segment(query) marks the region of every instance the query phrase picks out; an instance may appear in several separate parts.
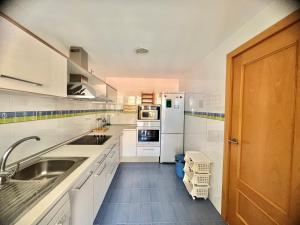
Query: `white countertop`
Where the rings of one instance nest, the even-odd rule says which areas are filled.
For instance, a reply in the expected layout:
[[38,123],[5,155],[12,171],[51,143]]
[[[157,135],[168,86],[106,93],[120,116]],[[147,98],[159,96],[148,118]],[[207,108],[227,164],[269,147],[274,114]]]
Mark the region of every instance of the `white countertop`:
[[112,137],[106,141],[103,145],[65,145],[59,148],[45,154],[41,157],[87,157],[87,159],[77,168],[61,182],[40,200],[23,216],[16,222],[16,225],[33,225],[37,224],[58,201],[78,182],[80,177],[89,171],[91,167],[101,155],[103,155],[107,149],[111,146],[115,139],[119,137],[124,129],[135,129],[136,125],[113,125],[105,132],[93,132],[90,134],[99,134],[112,135]]

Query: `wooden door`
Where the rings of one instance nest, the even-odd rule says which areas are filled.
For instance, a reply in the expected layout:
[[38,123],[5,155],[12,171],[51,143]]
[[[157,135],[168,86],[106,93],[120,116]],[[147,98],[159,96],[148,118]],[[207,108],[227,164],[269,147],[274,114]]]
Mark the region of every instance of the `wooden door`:
[[[230,58],[230,98],[228,102],[230,106],[229,115],[227,115],[226,135],[230,142],[226,144],[227,154],[226,163],[228,171],[226,183],[228,184],[227,195],[223,208],[226,212],[225,216],[230,225],[237,225],[244,224],[251,225],[300,224],[300,175],[300,47],[300,20],[294,18],[293,22],[268,36],[264,33],[265,38],[257,42],[253,41],[241,51],[234,52]],[[237,140],[236,144],[233,138]]]

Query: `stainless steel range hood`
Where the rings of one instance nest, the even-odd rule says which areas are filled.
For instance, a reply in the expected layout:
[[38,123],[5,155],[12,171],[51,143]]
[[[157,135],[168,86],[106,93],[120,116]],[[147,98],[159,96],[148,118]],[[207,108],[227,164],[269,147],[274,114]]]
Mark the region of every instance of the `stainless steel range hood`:
[[70,58],[68,61],[68,79],[67,94],[69,98],[90,100],[100,102],[116,102],[117,98],[117,90],[109,85],[99,78],[93,74],[88,71],[88,54],[83,48],[74,46],[70,48]]
[[68,62],[68,75],[69,73],[68,81],[67,94],[69,98],[79,99],[83,99],[97,101],[105,102],[106,100],[106,83],[94,75],[90,73],[75,63],[70,60]]

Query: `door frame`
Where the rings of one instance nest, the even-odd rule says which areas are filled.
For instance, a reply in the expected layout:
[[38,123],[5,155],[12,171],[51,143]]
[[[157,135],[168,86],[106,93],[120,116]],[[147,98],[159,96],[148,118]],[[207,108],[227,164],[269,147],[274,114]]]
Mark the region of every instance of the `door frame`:
[[233,60],[236,56],[253,47],[268,38],[289,27],[300,20],[300,9],[298,9],[275,24],[265,30],[236,49],[231,52],[227,54],[226,75],[226,80],[225,103],[225,122],[224,145],[223,172],[222,193],[221,214],[225,221],[227,221],[228,212],[228,208],[229,198],[228,200],[229,192],[229,186],[230,170],[229,172],[230,164],[230,146],[227,141],[231,136],[231,126],[232,120],[231,113],[232,115],[233,83]]

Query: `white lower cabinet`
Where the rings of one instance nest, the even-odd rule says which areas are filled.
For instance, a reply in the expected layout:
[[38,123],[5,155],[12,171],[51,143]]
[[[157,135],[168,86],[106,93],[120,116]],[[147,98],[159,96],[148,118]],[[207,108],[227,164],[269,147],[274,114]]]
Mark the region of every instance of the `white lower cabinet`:
[[125,130],[123,131],[122,142],[122,147],[121,156],[124,157],[136,157],[137,155],[137,150],[136,146],[137,140],[137,133],[136,129],[131,129],[133,130]]
[[144,146],[142,147],[137,147],[137,155],[140,156],[148,156],[159,157],[160,155],[160,147],[158,146]]
[[93,172],[89,172],[81,182],[73,188],[70,192],[71,201],[72,217],[72,225],[92,225],[93,223],[94,218],[93,201],[93,191],[94,181]]
[[70,191],[71,203],[72,221],[71,225],[93,225],[93,222],[100,208],[105,196],[109,186],[113,178],[119,164],[120,160],[120,152],[119,148],[120,144],[119,138],[117,138],[113,144],[107,149],[106,153],[100,156],[95,164],[91,168],[89,173]]
[[108,155],[107,156],[107,162],[106,179],[106,185],[108,189],[111,183],[118,166],[120,161],[120,149],[119,140],[111,149]]
[[68,194],[66,194],[66,195],[59,200],[59,201],[47,214],[38,224],[39,225],[71,225],[71,211],[70,202]]
[[94,212],[94,218],[95,218],[100,208],[105,196],[107,190],[106,185],[106,177],[105,170],[107,167],[106,158],[104,155],[99,162],[99,166],[97,170],[95,171],[94,176],[94,188],[93,192]]

